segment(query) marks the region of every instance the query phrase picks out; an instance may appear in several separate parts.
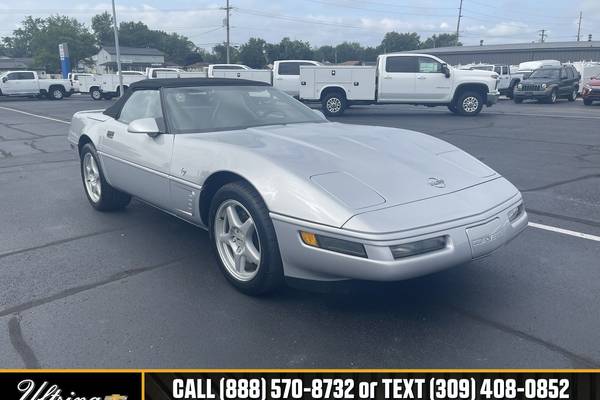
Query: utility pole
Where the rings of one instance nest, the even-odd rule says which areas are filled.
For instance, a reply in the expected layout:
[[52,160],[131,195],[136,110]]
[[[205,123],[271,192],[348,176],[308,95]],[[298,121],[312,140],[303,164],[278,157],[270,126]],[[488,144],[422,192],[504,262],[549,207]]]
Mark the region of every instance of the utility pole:
[[545,37],[546,37],[545,33],[546,31],[547,30],[543,29],[538,32],[540,32],[540,36],[541,38],[540,43],[544,43],[545,41]]
[[582,13],[580,10],[580,13],[578,25],[577,38],[577,42],[581,41],[580,40],[581,23],[582,21]]
[[121,65],[120,56],[120,50],[118,33],[116,13],[115,0],[112,0],[113,25],[114,29],[114,34],[116,54],[116,58],[117,68],[119,79],[119,96],[122,96],[124,94],[123,87],[123,81]]
[[456,34],[456,45],[458,45],[459,41],[459,33],[460,25],[462,14],[462,10],[463,0],[460,0],[459,10],[457,23]]
[[230,5],[229,0],[226,0],[226,7],[220,9],[222,9],[226,11],[225,25],[226,25],[226,61],[229,65],[230,61],[230,10],[233,8]]

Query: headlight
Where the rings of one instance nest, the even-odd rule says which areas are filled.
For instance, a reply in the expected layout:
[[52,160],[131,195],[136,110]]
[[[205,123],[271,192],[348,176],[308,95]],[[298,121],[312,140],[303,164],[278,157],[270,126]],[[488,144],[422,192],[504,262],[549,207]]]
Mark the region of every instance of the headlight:
[[517,87],[518,89],[522,89],[523,88],[523,84],[522,83],[518,83]]
[[340,253],[360,257],[367,258],[367,254],[363,245],[359,243],[321,235],[318,235],[310,232],[300,231],[300,236],[304,244],[309,246]]
[[520,217],[524,210],[524,207],[523,202],[516,207],[512,209],[508,212],[508,218],[510,222],[514,222],[516,219]]
[[588,90],[592,90],[592,87],[590,85],[586,84],[584,85],[584,89]]
[[547,85],[548,84],[545,83],[541,84],[541,88],[544,89],[548,88],[547,87]]
[[446,247],[448,237],[444,236],[437,237],[423,240],[399,245],[391,246],[390,248],[392,252],[394,259],[404,258],[417,255],[426,253],[442,249]]

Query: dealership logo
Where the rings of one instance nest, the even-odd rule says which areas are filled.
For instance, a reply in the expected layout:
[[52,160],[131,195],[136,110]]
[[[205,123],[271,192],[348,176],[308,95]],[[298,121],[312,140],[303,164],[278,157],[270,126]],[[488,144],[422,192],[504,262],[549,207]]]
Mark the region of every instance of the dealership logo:
[[445,188],[446,186],[445,182],[443,179],[432,177],[431,176],[428,180],[429,185],[439,188]]
[[29,379],[27,379],[18,383],[17,388],[22,394],[19,400],[127,400],[127,396],[118,394],[94,396],[83,396],[74,392],[66,393],[63,395],[62,390],[55,384],[50,386],[49,382],[45,381],[38,387],[34,381]]

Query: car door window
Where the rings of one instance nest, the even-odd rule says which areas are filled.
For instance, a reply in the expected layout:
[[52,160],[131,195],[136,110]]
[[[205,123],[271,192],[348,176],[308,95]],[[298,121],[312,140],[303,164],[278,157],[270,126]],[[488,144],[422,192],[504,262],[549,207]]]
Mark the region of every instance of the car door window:
[[16,72],[12,73],[7,74],[7,80],[16,80],[20,79],[20,73]]
[[431,58],[427,57],[418,57],[418,73],[442,73],[442,64],[437,61]]
[[413,57],[393,56],[395,57],[386,57],[386,64],[385,68],[386,72],[397,73],[413,73],[417,72],[418,67],[415,58]]
[[23,80],[31,80],[35,79],[34,76],[33,72],[20,72],[19,75],[18,79]]
[[500,66],[495,66],[494,69],[494,73],[495,71],[498,75],[502,75],[502,67]]
[[153,118],[162,119],[163,116],[160,97],[160,92],[157,90],[138,90],[133,92],[122,108],[118,120],[127,124],[135,120],[145,118]]

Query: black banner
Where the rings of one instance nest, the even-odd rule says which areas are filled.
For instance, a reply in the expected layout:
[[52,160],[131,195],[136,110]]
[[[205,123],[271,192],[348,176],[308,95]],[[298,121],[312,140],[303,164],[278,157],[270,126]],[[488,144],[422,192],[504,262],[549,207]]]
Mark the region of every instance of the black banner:
[[5,400],[142,400],[142,373],[64,372],[33,372],[0,372],[0,399]]
[[410,399],[441,400],[534,399],[538,400],[563,399],[600,400],[600,374],[592,372],[522,372],[446,372],[442,373],[414,372],[319,372],[246,372],[220,373],[211,371],[207,373],[145,373],[145,398],[149,400],[216,399],[221,400],[244,399],[252,400],[281,399]]

